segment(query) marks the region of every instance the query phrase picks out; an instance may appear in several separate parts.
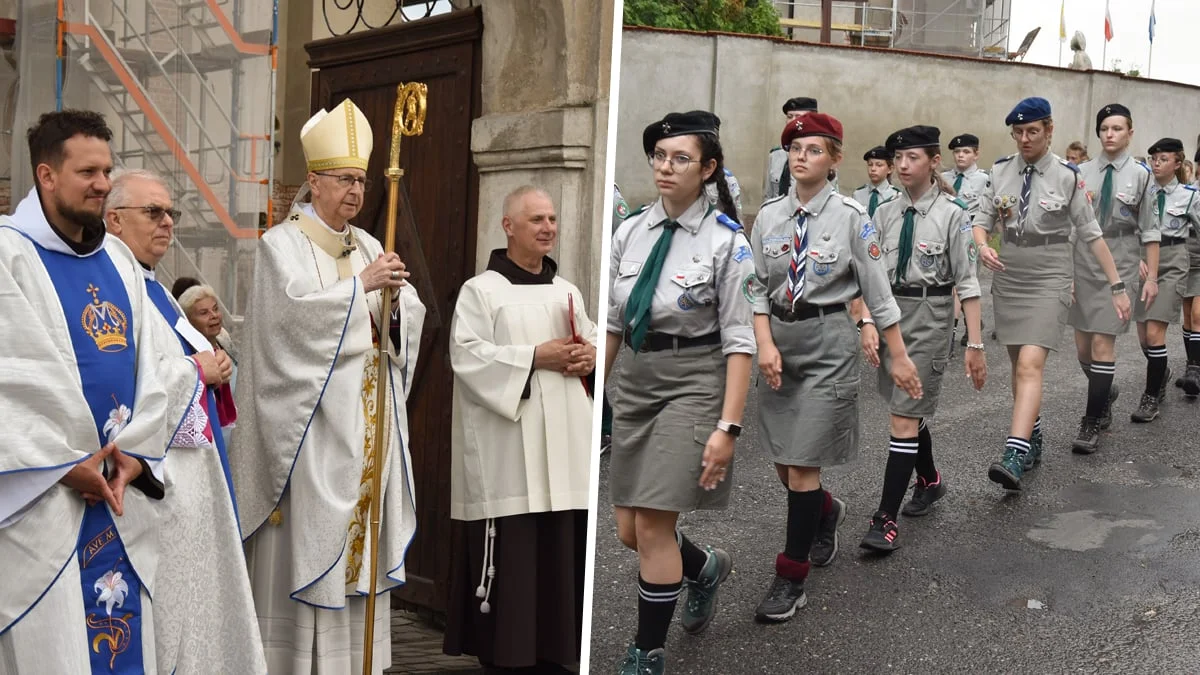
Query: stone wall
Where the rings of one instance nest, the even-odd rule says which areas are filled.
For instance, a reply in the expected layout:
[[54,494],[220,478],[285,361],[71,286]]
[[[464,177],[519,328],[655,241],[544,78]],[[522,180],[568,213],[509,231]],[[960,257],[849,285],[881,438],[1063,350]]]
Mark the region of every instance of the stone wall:
[[672,110],[711,109],[722,118],[722,138],[727,164],[742,184],[744,210],[755,214],[762,197],[767,151],[777,145],[785,120],[779,106],[792,96],[811,96],[844,124],[846,139],[840,186],[847,193],[867,180],[861,155],[899,128],[915,124],[938,125],[945,141],[956,134],[969,132],[981,137],[981,166],[988,167],[996,158],[1016,152],[1003,119],[1016,102],[1026,96],[1044,96],[1056,111],[1053,150],[1062,155],[1070,142],[1081,139],[1095,155],[1100,148],[1094,133],[1094,114],[1105,104],[1122,101],[1134,114],[1134,154],[1144,154],[1149,145],[1164,135],[1183,139],[1190,155],[1194,150],[1195,124],[1193,116],[1181,112],[1200,109],[1200,88],[1103,72],[1081,72],[1035,65],[877,49],[812,44],[757,37],[700,34],[628,28],[623,33],[616,167],[616,179],[631,206],[654,199],[655,190],[639,143],[644,126]]

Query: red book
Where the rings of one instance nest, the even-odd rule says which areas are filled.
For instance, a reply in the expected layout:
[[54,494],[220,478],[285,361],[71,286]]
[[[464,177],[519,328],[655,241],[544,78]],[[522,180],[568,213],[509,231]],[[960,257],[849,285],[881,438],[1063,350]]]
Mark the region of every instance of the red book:
[[[577,331],[574,312],[573,294],[568,293],[568,307],[569,321],[572,337],[572,341],[576,344],[586,344]],[[580,378],[588,397],[593,395],[586,376],[581,376]]]

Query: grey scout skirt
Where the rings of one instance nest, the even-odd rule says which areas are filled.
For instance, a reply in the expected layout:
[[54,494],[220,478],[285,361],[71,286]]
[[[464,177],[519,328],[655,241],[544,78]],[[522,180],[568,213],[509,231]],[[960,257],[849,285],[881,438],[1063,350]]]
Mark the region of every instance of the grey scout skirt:
[[611,500],[614,506],[644,508],[675,512],[687,512],[699,509],[721,509],[727,506],[733,481],[733,462],[728,468],[725,480],[710,492],[699,486],[704,448],[721,415],[726,381],[726,358],[718,344],[652,352],[629,353],[612,399],[613,421],[609,482]]
[[1200,236],[1193,234],[1187,238],[1187,246],[1189,257],[1189,269],[1185,288],[1183,294],[1184,297],[1195,297],[1200,296]]
[[[1112,303],[1112,290],[1106,278],[1096,278],[1089,273],[1081,273],[1089,267],[1084,263],[1077,261],[1074,291],[1074,301],[1069,312],[1069,322],[1076,330],[1116,336],[1129,332],[1130,322],[1120,322]],[[1120,277],[1125,284],[1131,300],[1140,296],[1139,264],[1141,253],[1141,245],[1136,235],[1127,234],[1116,236],[1105,236],[1104,240],[1110,249]],[[1085,255],[1091,255],[1089,250]]]
[[858,368],[859,337],[847,311],[843,311],[794,322],[784,322],[772,315],[770,322],[771,332],[782,359],[782,385],[779,391],[772,390],[762,376],[758,382],[759,421],[763,443],[775,463],[792,466],[820,468],[848,463],[857,457],[859,432],[857,402],[859,381]]
[[1070,305],[1073,270],[1072,247],[1069,242],[1023,247],[1008,242],[1001,248],[1000,259],[1006,270],[994,274],[992,288],[997,341],[1006,346],[1033,345],[1057,351],[1066,322]]
[[911,418],[931,417],[937,408],[942,378],[947,367],[954,317],[953,297],[948,295],[921,298],[896,296],[901,312],[900,328],[908,354],[916,367],[923,389],[923,399],[916,400],[894,385],[891,375],[891,359],[882,336],[879,349],[878,389],[881,396],[888,401],[890,414]]
[[1159,292],[1152,304],[1148,308],[1140,301],[1140,294],[1134,298],[1134,319],[1139,322],[1156,321],[1169,324],[1179,322],[1182,309],[1182,302],[1189,279],[1189,254],[1187,244],[1174,244],[1169,246],[1159,246],[1158,284]]

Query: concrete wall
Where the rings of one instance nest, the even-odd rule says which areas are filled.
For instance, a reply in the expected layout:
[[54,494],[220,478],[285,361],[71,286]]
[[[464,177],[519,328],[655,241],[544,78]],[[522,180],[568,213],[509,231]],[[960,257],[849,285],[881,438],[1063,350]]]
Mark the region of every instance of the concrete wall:
[[671,32],[627,27],[623,34],[616,167],[616,179],[631,206],[652,200],[656,193],[640,146],[643,127],[669,111],[708,107],[721,117],[726,164],[742,184],[744,210],[753,214],[761,200],[768,149],[777,145],[785,120],[779,106],[793,95],[817,97],[822,110],[835,116],[845,125],[846,153],[838,183],[847,194],[867,179],[861,155],[897,129],[919,123],[941,127],[944,142],[959,133],[972,132],[981,138],[981,167],[1016,150],[1002,121],[1014,104],[1023,97],[1038,95],[1049,99],[1055,111],[1054,151],[1062,155],[1070,141],[1083,140],[1094,156],[1100,149],[1093,130],[1095,111],[1106,104],[1120,101],[1132,109],[1134,117],[1134,154],[1142,154],[1157,139],[1167,136],[1183,139],[1190,157],[1197,129],[1193,112],[1200,108],[1200,88],[1099,72],[1080,72],[1049,67],[894,51],[801,43],[768,38]]

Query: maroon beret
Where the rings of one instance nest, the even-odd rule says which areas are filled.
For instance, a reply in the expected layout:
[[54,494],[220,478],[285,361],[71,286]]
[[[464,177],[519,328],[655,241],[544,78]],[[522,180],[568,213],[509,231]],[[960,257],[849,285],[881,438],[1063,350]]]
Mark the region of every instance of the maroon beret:
[[793,139],[815,136],[822,136],[842,142],[843,138],[843,128],[841,123],[835,118],[828,114],[816,112],[807,114],[789,121],[783,130],[781,136],[781,145],[784,149],[789,148]]

